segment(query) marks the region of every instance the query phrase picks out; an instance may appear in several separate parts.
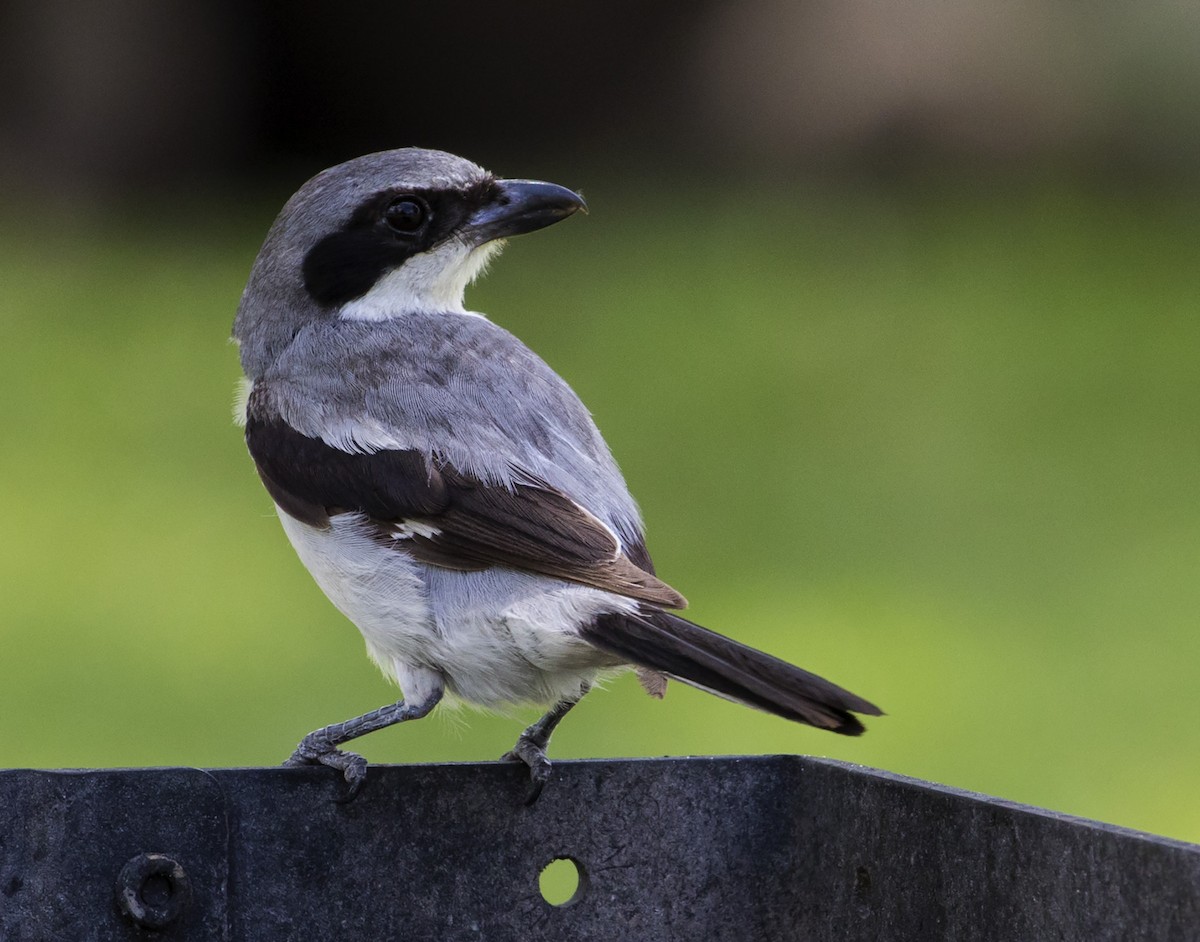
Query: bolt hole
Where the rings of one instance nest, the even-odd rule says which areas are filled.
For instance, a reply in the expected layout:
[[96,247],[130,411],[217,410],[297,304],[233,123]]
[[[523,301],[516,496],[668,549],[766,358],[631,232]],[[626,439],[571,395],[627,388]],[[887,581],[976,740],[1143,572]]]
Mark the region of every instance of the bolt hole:
[[164,854],[142,853],[130,859],[122,868],[115,884],[117,902],[123,913],[144,929],[161,930],[177,919],[190,901],[190,884],[186,873],[178,861]]
[[871,874],[867,867],[863,866],[859,866],[856,870],[855,879],[855,892],[860,897],[865,897],[870,893],[872,882]]
[[166,874],[151,874],[142,882],[139,894],[142,902],[149,907],[164,907],[168,905],[174,890],[173,882]]
[[542,868],[538,877],[539,889],[544,900],[552,906],[563,907],[571,905],[582,899],[587,889],[587,877],[583,866],[572,857],[561,856],[553,859]]

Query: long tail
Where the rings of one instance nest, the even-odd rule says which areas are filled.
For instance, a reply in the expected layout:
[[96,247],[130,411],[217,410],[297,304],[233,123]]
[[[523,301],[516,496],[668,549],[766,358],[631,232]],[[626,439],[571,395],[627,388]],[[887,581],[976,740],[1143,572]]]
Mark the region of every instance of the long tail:
[[658,671],[688,684],[788,719],[846,735],[860,735],[865,729],[854,713],[878,716],[883,712],[870,702],[818,676],[772,656],[739,643],[668,612],[644,605],[637,614],[605,614],[581,630],[586,641],[635,665]]

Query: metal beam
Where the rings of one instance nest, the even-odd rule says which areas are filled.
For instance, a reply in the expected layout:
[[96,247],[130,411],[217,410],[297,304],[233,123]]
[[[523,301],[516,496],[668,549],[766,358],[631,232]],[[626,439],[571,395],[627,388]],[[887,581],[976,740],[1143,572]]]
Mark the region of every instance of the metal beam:
[[[557,762],[551,783],[533,807],[523,805],[528,775],[516,764],[372,766],[365,791],[350,804],[337,804],[337,779],[326,769],[0,771],[0,938],[7,940],[230,940],[234,942],[334,939],[373,940],[729,940],[739,942],[879,940],[1183,940],[1200,938],[1200,847],[831,761],[782,756]],[[539,893],[538,871],[559,856],[574,860],[582,877],[576,899],[553,906]]]

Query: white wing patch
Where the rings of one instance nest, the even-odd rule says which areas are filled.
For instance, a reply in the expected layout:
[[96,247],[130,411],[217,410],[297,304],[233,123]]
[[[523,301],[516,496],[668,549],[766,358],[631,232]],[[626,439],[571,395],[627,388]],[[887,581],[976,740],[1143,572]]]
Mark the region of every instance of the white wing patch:
[[431,538],[438,536],[441,532],[437,527],[417,521],[403,520],[392,526],[390,533],[393,539],[398,540],[410,539],[416,536]]

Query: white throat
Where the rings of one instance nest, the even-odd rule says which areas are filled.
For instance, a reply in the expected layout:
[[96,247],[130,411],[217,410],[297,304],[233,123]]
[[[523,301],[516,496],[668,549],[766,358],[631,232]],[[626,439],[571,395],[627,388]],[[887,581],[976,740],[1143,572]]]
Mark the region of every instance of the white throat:
[[344,304],[339,313],[341,319],[375,321],[388,319],[419,311],[426,312],[466,313],[464,306],[464,293],[467,286],[481,274],[504,244],[499,240],[472,247],[453,238],[410,258],[398,268],[381,277],[365,295]]

